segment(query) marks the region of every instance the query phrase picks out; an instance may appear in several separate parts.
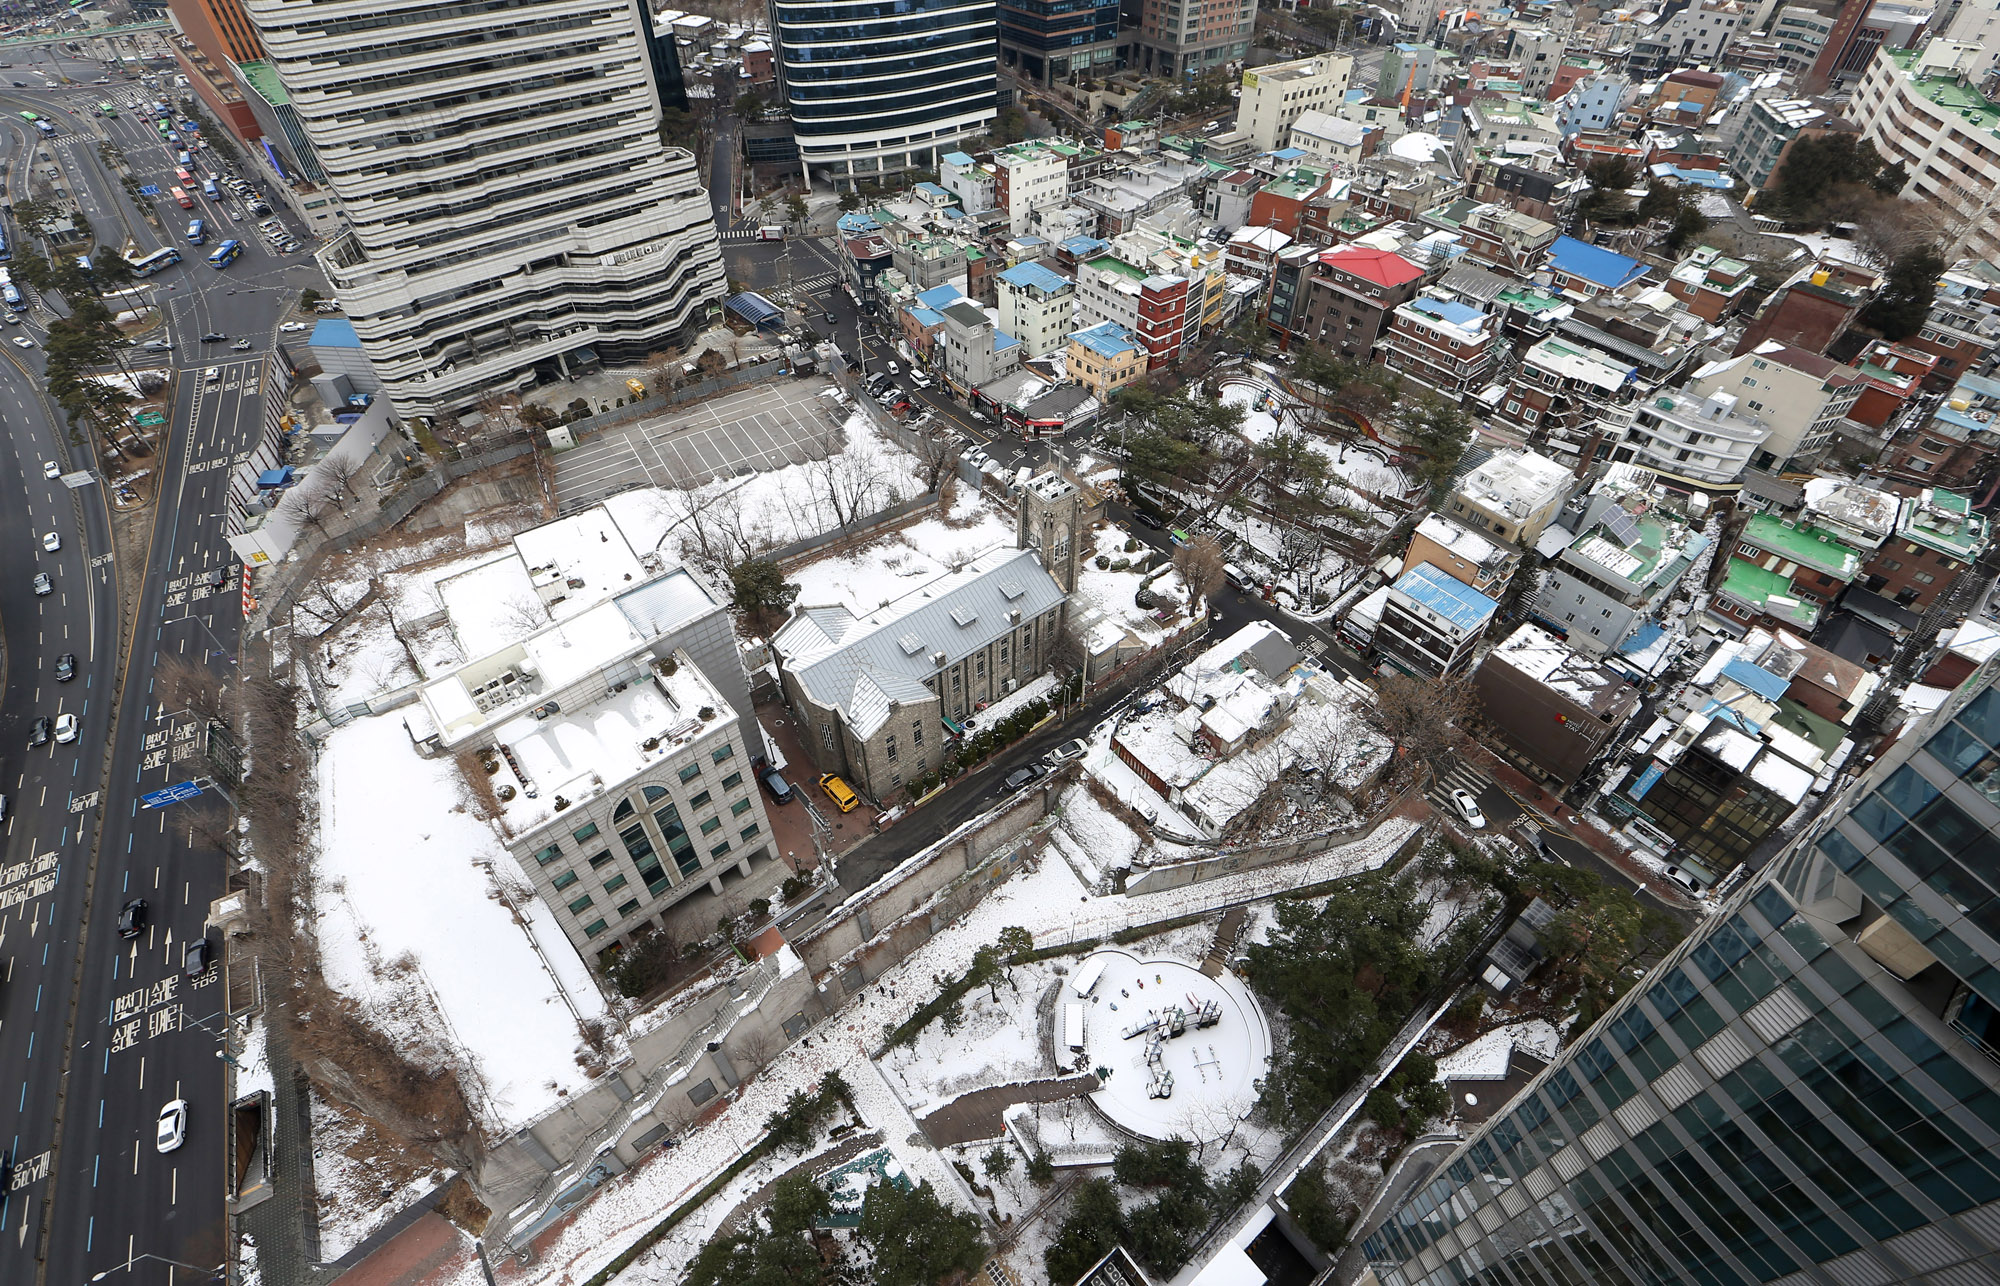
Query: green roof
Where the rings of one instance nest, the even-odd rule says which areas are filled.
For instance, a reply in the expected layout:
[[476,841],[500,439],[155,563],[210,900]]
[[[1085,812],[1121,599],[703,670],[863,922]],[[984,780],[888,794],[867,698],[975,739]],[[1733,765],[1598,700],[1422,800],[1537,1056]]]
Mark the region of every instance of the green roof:
[[260,60],[236,64],[237,68],[259,96],[275,106],[289,106],[289,96],[275,71],[268,62]]
[[1916,75],[1913,70],[1918,56],[1917,50],[1893,50],[1884,52],[1909,79],[1917,92],[1937,106],[1958,117],[1971,129],[1993,131],[2000,125],[2000,106],[1975,90],[1963,85],[1954,77]]
[[1569,301],[1530,286],[1521,285],[1502,291],[1496,298],[1531,315],[1567,305]]
[[1858,552],[1825,531],[1809,524],[1788,524],[1768,514],[1757,514],[1750,519],[1742,533],[1742,541],[1780,554],[1788,560],[1843,579],[1850,579],[1858,569],[1861,561]]
[[1974,561],[1986,547],[1989,531],[1987,520],[1983,516],[1973,513],[1966,497],[1945,490],[1932,490],[1919,497],[1919,503],[1907,505],[1908,516],[1897,526],[1897,537],[1919,543],[1955,559]]
[[1142,281],[1150,275],[1147,271],[1112,255],[1104,255],[1087,262],[1089,267],[1116,272],[1136,280]]
[[1792,596],[1789,578],[1737,559],[1730,559],[1718,590],[1766,613],[1779,621],[1802,628],[1810,628],[1817,620],[1818,610],[1815,605]]
[[1827,754],[1833,753],[1849,731],[1841,725],[1820,716],[1787,697],[1779,702],[1770,723],[1803,738]]

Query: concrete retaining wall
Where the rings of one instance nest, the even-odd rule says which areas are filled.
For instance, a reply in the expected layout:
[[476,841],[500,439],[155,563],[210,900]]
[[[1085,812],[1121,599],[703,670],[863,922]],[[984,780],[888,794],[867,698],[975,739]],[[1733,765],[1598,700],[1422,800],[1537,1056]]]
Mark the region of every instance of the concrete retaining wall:
[[1329,831],[1282,843],[1248,846],[1169,864],[1148,867],[1134,872],[1127,880],[1125,892],[1129,896],[1139,896],[1306,857],[1358,841],[1372,834],[1381,823],[1395,814],[1407,798],[1407,794],[1389,803],[1369,820],[1353,827]]

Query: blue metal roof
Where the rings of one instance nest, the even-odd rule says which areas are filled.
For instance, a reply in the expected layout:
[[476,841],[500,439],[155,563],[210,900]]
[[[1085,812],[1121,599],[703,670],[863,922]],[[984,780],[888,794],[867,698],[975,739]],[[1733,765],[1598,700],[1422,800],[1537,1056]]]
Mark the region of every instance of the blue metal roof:
[[908,311],[919,326],[928,329],[932,327],[942,325],[943,321],[942,314],[930,308],[921,305],[911,306]]
[[1653,645],[1665,632],[1662,625],[1654,621],[1647,621],[1634,631],[1630,637],[1615,650],[1622,654],[1636,654]]
[[1114,322],[1107,321],[1072,333],[1071,339],[1106,357],[1119,357],[1137,350],[1141,347],[1136,337],[1130,331]]
[[994,351],[997,353],[1018,345],[1020,341],[1007,333],[996,328],[994,332]]
[[1110,246],[1109,242],[1091,236],[1079,235],[1064,240],[1061,244],[1062,249],[1080,257],[1086,254],[1093,254]]
[[1035,261],[1027,261],[1016,265],[998,274],[998,279],[1013,286],[1034,288],[1050,294],[1061,292],[1072,284],[1069,279]]
[[310,337],[309,346],[322,347],[359,348],[360,342],[351,322],[343,318],[330,318],[317,321]]
[[970,167],[975,164],[974,159],[964,152],[956,151],[945,154],[943,158],[944,162],[961,167]]
[[1726,662],[1720,674],[1768,701],[1777,701],[1785,695],[1789,687],[1789,681],[1781,678],[1758,666],[1739,657]]
[[1565,236],[1559,236],[1549,251],[1549,267],[1565,274],[1577,277],[1608,289],[1619,288],[1643,276],[1647,269],[1636,260],[1610,250]]
[[1469,631],[1479,627],[1492,616],[1498,606],[1495,600],[1453,578],[1431,564],[1422,563],[1407,571],[1395,584],[1394,589],[1446,619],[1458,628]]
[[1480,310],[1458,301],[1425,296],[1416,301],[1412,306],[1456,325],[1477,327],[1485,316]]
[[915,184],[915,190],[930,196],[941,197],[955,199],[955,194],[935,183],[926,181]]
[[754,328],[783,320],[783,311],[762,296],[754,292],[744,291],[725,300],[725,310],[734,313],[750,323]]

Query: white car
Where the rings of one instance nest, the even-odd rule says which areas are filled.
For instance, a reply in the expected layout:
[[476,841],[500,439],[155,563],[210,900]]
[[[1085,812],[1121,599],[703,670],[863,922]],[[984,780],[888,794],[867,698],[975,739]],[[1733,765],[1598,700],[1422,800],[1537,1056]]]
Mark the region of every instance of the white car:
[[62,546],[59,532],[52,531],[45,534],[42,540],[42,547],[47,552],[58,552]]
[[78,734],[78,721],[75,714],[66,712],[58,715],[55,721],[55,740],[59,743],[66,744],[76,741]]
[[1080,739],[1073,739],[1055,746],[1047,755],[1048,760],[1054,763],[1063,763],[1083,757],[1088,751],[1087,743]]
[[1474,829],[1483,829],[1486,825],[1486,819],[1473,796],[1463,789],[1455,788],[1451,793],[1452,801],[1464,818],[1467,824]]
[[159,1152],[168,1153],[176,1150],[184,1143],[188,1110],[186,1100],[176,1099],[166,1104],[159,1114],[156,1133],[156,1147]]
[[900,365],[895,360],[889,360],[886,365],[886,373],[892,377],[900,375],[901,371]]
[[1705,891],[1700,881],[1684,868],[1676,865],[1668,865],[1663,873],[1671,880],[1697,898],[1705,897]]
[[25,335],[16,335],[11,337],[11,342],[19,348],[28,349],[35,347],[34,341]]
[[285,322],[278,327],[281,332],[292,333],[305,331],[311,329],[311,324],[303,322]]
[[61,467],[56,461],[45,461],[43,465],[43,476],[48,479],[55,479],[61,477]]

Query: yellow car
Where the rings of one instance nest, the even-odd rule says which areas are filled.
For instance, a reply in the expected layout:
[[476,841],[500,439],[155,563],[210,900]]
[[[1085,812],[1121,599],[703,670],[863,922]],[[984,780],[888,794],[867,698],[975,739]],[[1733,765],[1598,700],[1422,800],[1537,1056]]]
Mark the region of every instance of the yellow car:
[[824,774],[819,779],[819,784],[835,805],[844,813],[851,812],[859,803],[858,797],[839,776],[832,774]]

